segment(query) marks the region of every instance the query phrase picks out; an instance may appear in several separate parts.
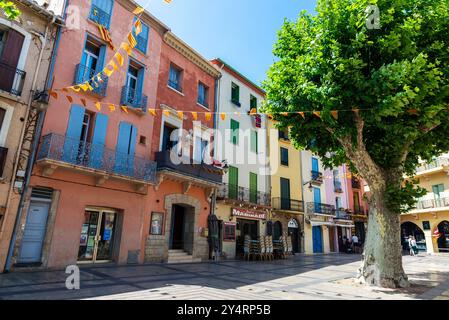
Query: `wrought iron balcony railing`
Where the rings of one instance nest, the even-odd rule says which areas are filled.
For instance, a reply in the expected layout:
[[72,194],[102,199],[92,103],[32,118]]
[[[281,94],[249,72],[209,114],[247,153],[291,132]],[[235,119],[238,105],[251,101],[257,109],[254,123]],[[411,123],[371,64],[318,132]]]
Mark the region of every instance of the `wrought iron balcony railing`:
[[239,201],[263,206],[271,206],[270,199],[270,194],[258,191],[253,191],[247,188],[241,187],[236,185],[224,184],[218,189],[217,195],[217,199],[222,200],[226,199],[227,200],[235,200]]
[[313,171],[312,169],[311,174],[311,179],[313,183],[323,184],[323,173],[318,171]]
[[291,211],[304,212],[304,202],[299,200],[295,200],[287,198],[275,197],[276,198],[272,198],[272,205],[273,209],[278,210],[284,210]]
[[26,74],[26,72],[22,70],[16,68],[2,62],[0,62],[0,90],[2,90],[17,96],[21,96],[22,92]]
[[440,199],[435,199],[421,200],[417,202],[417,208],[418,210],[422,210],[434,208],[438,208],[449,207],[449,198],[438,198]]
[[307,205],[307,212],[308,214],[329,215],[335,216],[335,206],[326,204],[313,202],[308,202]]
[[91,20],[109,29],[110,25],[110,15],[98,7],[94,5],[92,5],[89,17]]
[[6,161],[7,154],[8,152],[8,148],[0,147],[0,177],[3,177],[4,169]]
[[336,219],[348,220],[352,220],[352,218],[350,214],[346,211],[341,209],[336,209],[338,210],[335,210]]
[[440,167],[445,166],[449,166],[449,158],[447,157],[439,157],[434,160],[430,162],[427,163],[423,163],[421,166],[417,167],[417,173],[419,173],[425,171],[434,169]]
[[179,159],[181,163],[177,164],[172,161],[170,152],[172,151],[168,150],[167,151],[157,152],[156,154],[157,170],[166,170],[175,172],[186,176],[186,180],[189,180],[190,177],[199,179],[211,182],[215,184],[219,183],[220,185],[222,182],[222,176],[223,172],[221,168],[218,168],[212,165],[207,164],[203,163],[199,164],[193,164],[191,159]]
[[147,104],[148,99],[146,95],[142,95],[142,93],[135,89],[128,86],[124,86],[122,87],[121,98],[121,104],[124,105],[130,106],[136,109],[140,109],[144,112],[148,111],[147,110]]
[[[91,79],[91,78],[97,74],[95,69],[92,69],[83,65],[79,64],[77,65],[76,66],[75,71],[74,84],[80,84]],[[91,82],[91,84],[93,88],[93,93],[99,95],[97,96],[105,97],[106,95],[107,88],[108,84],[108,77],[102,77],[103,81],[102,83],[97,82],[92,84]]]
[[352,177],[351,180],[351,184],[353,189],[360,189],[361,187],[361,185],[360,180],[354,177]]
[[101,144],[95,144],[56,134],[51,133],[44,136],[38,153],[37,160],[41,160],[48,159],[96,170],[104,172],[108,174],[124,176],[132,179],[151,183],[155,183],[156,179],[156,162],[133,155],[123,153],[107,148]]
[[335,180],[334,181],[334,192],[339,193],[343,193],[343,190],[341,181]]

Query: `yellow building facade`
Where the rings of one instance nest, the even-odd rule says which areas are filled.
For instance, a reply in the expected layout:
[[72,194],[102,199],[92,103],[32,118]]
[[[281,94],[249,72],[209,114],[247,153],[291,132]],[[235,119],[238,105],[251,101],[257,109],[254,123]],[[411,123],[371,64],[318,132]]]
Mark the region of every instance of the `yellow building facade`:
[[401,214],[401,236],[404,250],[407,248],[406,243],[406,238],[411,235],[416,238],[420,252],[426,252],[430,254],[449,253],[449,154],[440,157],[429,163],[423,163],[417,170],[415,177],[419,179],[419,185],[427,190],[427,194],[418,201],[416,208],[405,214]]
[[270,214],[270,220],[273,225],[273,239],[277,239],[281,235],[291,235],[293,251],[298,253],[303,252],[305,247],[304,238],[304,205],[302,193],[302,179],[301,174],[300,151],[295,148],[289,140],[287,131],[280,131],[275,128],[275,122],[268,120],[267,128],[269,157],[270,163],[271,185],[271,202],[272,210]]

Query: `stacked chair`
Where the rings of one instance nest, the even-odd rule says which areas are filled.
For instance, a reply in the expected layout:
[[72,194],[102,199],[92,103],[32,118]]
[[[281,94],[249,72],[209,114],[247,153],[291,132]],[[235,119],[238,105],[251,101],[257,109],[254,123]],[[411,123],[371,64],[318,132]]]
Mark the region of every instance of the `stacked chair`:
[[249,235],[246,235],[244,238],[244,247],[243,245],[244,253],[244,260],[248,260],[250,259],[250,255],[251,239]]
[[265,236],[264,238],[266,250],[266,258],[271,261],[272,260],[274,260],[273,245],[273,243],[272,236]]

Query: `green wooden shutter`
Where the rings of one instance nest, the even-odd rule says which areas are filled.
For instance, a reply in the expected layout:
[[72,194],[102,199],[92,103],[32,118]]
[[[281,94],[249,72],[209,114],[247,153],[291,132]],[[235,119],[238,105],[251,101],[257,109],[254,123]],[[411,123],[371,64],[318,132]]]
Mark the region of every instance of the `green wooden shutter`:
[[250,108],[253,109],[253,108],[257,110],[257,98],[251,95],[250,98]]
[[229,169],[229,198],[232,199],[237,199],[238,191],[238,168],[230,166]]
[[257,202],[257,174],[249,172],[250,186],[250,202],[256,204]]
[[258,151],[258,132],[254,130],[252,130],[251,133],[251,151],[257,153]]
[[231,119],[231,130],[232,132],[231,137],[231,141],[232,143],[237,145],[239,142],[239,122],[235,121],[236,120]]

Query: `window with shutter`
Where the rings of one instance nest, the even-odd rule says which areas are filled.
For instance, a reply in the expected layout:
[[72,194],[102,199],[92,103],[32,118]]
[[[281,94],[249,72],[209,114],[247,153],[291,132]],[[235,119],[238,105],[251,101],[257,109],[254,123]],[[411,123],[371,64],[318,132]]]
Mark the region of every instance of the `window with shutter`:
[[236,120],[231,119],[231,142],[236,145],[239,143],[239,122],[235,121]]
[[250,172],[249,176],[250,182],[250,202],[256,204],[257,202],[257,174],[253,173]]
[[235,104],[240,107],[241,105],[239,101],[240,101],[239,86],[237,84],[233,83],[231,85],[231,101]]
[[254,130],[252,130],[251,133],[251,151],[257,153],[258,151],[258,132]]

